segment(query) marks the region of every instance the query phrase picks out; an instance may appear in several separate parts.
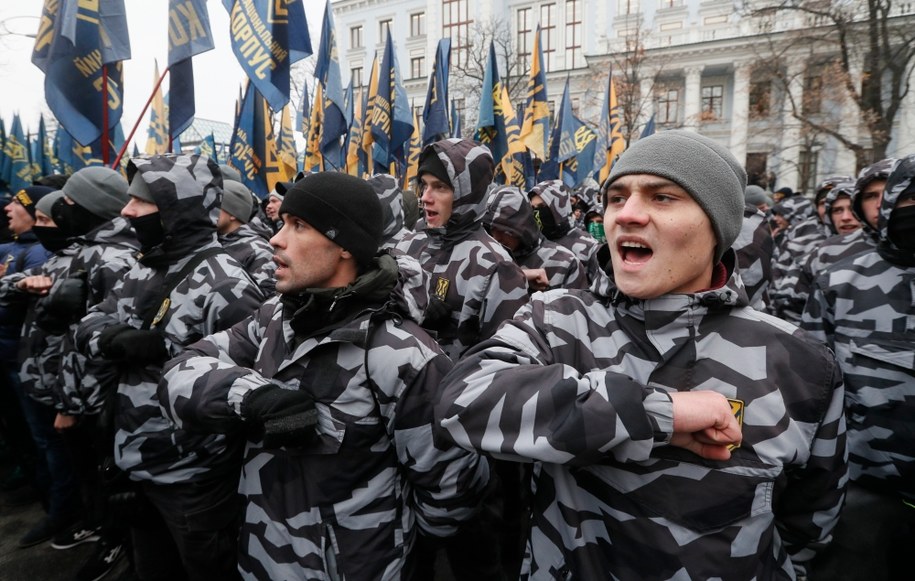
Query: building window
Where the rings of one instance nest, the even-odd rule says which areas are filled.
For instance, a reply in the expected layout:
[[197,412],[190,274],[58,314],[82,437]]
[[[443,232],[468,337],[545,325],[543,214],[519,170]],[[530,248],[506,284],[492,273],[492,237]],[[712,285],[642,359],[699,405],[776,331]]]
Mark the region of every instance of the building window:
[[757,81],[750,84],[749,103],[749,112],[751,118],[765,118],[770,115],[771,81]]
[[555,41],[556,25],[556,4],[554,3],[540,5],[541,44],[544,62],[543,67],[547,73],[552,69],[552,63],[556,50]]
[[822,78],[818,70],[810,74],[805,80],[802,107],[802,113],[805,115],[820,114],[823,89]]
[[363,47],[363,28],[361,25],[350,27],[350,49],[358,49]]
[[581,3],[579,0],[566,0],[566,7],[565,45],[566,61],[566,68],[578,68],[584,65],[581,49],[581,34],[582,26]]
[[812,192],[815,186],[815,179],[817,174],[818,152],[810,150],[801,150],[799,158],[799,192]]
[[452,45],[452,60],[456,66],[463,67],[467,65],[469,59],[470,37],[470,28],[473,22],[470,16],[468,0],[442,0],[443,32],[442,37],[451,37]]
[[379,21],[378,26],[379,24],[378,32],[379,30],[379,42],[385,42],[388,35],[390,31],[392,24],[392,19],[384,19]]
[[410,14],[410,33],[411,37],[423,36],[426,34],[425,29],[425,16],[424,12]]
[[723,85],[710,85],[701,88],[702,111],[702,120],[714,120],[721,119],[723,115]]
[[350,76],[351,82],[354,88],[362,87],[363,83],[363,69],[360,65],[360,67],[354,67],[350,69]]
[[415,56],[410,58],[410,66],[411,78],[415,79],[425,77],[424,66],[424,56]]
[[656,116],[657,122],[662,124],[667,123],[677,123],[679,104],[679,93],[678,89],[668,89],[660,92],[658,96],[656,110]]
[[517,37],[517,41],[516,45],[517,49],[519,65],[523,70],[527,70],[530,66],[530,60],[532,51],[534,30],[531,15],[531,8],[524,8],[518,9],[516,13]]
[[638,13],[640,8],[640,4],[639,0],[618,0],[618,15],[625,15],[634,14]]

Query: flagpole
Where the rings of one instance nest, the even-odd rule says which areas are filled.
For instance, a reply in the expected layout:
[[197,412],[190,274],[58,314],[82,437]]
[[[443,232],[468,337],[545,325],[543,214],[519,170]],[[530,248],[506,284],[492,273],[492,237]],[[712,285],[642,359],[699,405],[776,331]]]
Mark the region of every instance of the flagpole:
[[107,64],[102,64],[102,84],[103,106],[102,116],[104,137],[102,147],[102,156],[103,164],[107,166],[110,158],[109,145],[109,118],[108,95],[108,79]]
[[166,67],[151,92],[149,97],[124,143],[117,157],[111,167],[113,168],[117,168],[133,137],[142,119],[149,107],[162,82],[169,71],[170,67]]

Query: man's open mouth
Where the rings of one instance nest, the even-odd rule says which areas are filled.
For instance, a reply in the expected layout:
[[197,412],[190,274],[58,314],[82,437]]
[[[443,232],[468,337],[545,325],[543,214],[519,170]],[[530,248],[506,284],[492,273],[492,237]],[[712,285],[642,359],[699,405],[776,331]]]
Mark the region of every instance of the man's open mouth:
[[645,263],[652,257],[653,251],[647,245],[633,241],[623,241],[618,244],[618,249],[623,262],[637,264]]

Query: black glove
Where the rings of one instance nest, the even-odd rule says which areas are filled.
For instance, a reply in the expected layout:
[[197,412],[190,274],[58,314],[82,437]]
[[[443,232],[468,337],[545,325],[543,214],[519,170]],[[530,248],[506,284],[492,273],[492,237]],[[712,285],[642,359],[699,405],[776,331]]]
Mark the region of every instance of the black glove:
[[247,393],[242,400],[241,409],[242,418],[252,425],[255,436],[262,436],[264,448],[277,448],[283,446],[303,446],[317,439],[318,435],[316,429],[318,415],[313,398],[306,391],[286,389],[274,384],[268,384]]
[[44,309],[48,312],[48,316],[58,317],[69,322],[79,321],[85,314],[87,309],[88,291],[88,285],[85,272],[79,272],[72,276],[67,278],[60,282],[43,301]]
[[423,322],[423,327],[435,329],[447,324],[449,320],[453,309],[449,306],[447,302],[438,297],[433,295],[430,299],[425,311]]
[[99,348],[104,357],[111,360],[143,364],[164,362],[170,357],[162,334],[154,330],[139,330],[124,324],[119,324],[105,329],[99,336]]

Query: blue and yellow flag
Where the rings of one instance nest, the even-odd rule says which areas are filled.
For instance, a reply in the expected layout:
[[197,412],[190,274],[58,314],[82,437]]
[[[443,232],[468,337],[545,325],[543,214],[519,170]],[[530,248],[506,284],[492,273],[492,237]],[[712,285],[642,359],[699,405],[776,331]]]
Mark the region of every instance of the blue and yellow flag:
[[230,16],[230,35],[234,54],[249,78],[274,111],[281,111],[290,98],[290,65],[312,54],[312,48],[302,0],[223,0],[223,4]]
[[373,155],[374,173],[395,173],[391,168],[395,162],[404,163],[406,146],[413,132],[412,115],[405,89],[401,82],[398,64],[394,51],[390,31],[388,31],[384,53],[378,72],[377,92],[374,101],[371,131],[374,142]]
[[309,127],[311,114],[310,101],[310,97],[307,83],[307,79],[303,79],[303,84],[300,107],[298,108],[296,116],[296,126],[306,139],[309,134]]
[[653,113],[648,121],[645,125],[640,135],[640,139],[651,135],[655,133],[656,129],[655,122],[655,116]]
[[228,164],[239,170],[244,184],[261,199],[265,198],[281,178],[281,172],[277,155],[271,112],[265,99],[260,94],[253,83],[248,83],[244,93],[238,117],[235,123],[235,130],[231,140]]
[[344,161],[342,139],[346,134],[352,119],[348,118],[339,63],[333,16],[330,0],[326,4],[322,28],[322,36],[314,75],[323,88],[323,122],[321,130],[320,145],[325,166],[329,169],[343,169]]
[[602,107],[598,129],[594,165],[597,173],[596,178],[600,184],[604,183],[616,158],[625,150],[626,144],[621,131],[621,123],[620,112],[616,96],[615,85],[611,71],[608,77],[608,83]]
[[422,113],[423,123],[422,143],[425,145],[449,137],[451,132],[449,117],[448,81],[449,77],[451,38],[444,38],[439,40],[432,71],[429,80],[426,99]]
[[9,173],[4,179],[8,182],[10,191],[14,193],[24,188],[32,185],[33,177],[32,168],[29,157],[29,145],[24,134],[19,116],[16,113],[5,143],[4,150],[9,168]]
[[44,119],[43,115],[40,115],[39,126],[37,134],[33,140],[31,145],[32,149],[31,153],[32,173],[36,178],[49,175],[54,172],[53,152],[48,141]]
[[410,185],[417,177],[420,154],[423,148],[422,138],[419,127],[418,118],[414,108],[414,117],[413,122],[414,126],[414,130],[409,141],[404,174],[401,186],[404,190],[408,189]]
[[[361,158],[365,172],[374,172],[374,167],[373,155],[374,147],[373,127],[375,120],[375,105],[377,98],[379,79],[379,66],[377,54],[373,60],[369,81],[368,89],[365,96],[365,103],[363,115]],[[381,115],[380,119],[389,119],[389,115]]]
[[[104,133],[103,123],[104,109],[108,110],[108,128],[115,127],[121,118],[123,89],[121,61],[131,58],[123,0],[67,1],[45,0],[31,61],[45,73],[45,100],[57,119],[79,143],[91,144]],[[107,83],[107,95],[102,93]],[[107,69],[107,80],[102,77]]]
[[315,87],[314,96],[314,101],[311,110],[311,117],[309,125],[309,132],[306,136],[306,150],[303,162],[303,170],[309,172],[318,172],[324,170],[324,161],[320,145],[321,137],[321,126],[323,122],[323,105],[324,101],[322,85],[318,82]]
[[[147,155],[163,154],[168,152],[169,146],[168,116],[167,109],[163,95],[161,86],[160,84],[154,95],[150,108],[150,118],[147,130],[148,136],[145,151]],[[154,66],[154,83],[159,80],[159,72],[157,62]]]
[[277,142],[278,155],[282,175],[280,181],[288,182],[293,180],[298,171],[297,154],[293,132],[292,121],[292,105],[290,102],[283,110],[281,115],[280,130]]
[[520,137],[520,126],[506,86],[502,84],[501,107],[506,137],[507,151],[501,162],[502,170],[505,176],[505,183],[516,186],[526,191],[535,185],[533,166],[530,154]]
[[211,158],[218,164],[219,160],[218,153],[213,132],[212,132],[202,140],[197,146],[194,151],[195,154],[200,155],[205,155]]
[[550,131],[550,116],[547,96],[546,77],[543,67],[543,57],[541,43],[541,29],[539,24],[535,33],[527,96],[521,134],[522,140],[531,153],[542,160],[547,161],[548,141]]
[[169,0],[168,30],[169,96],[169,134],[174,138],[183,133],[192,122],[195,114],[195,101],[192,56],[214,49],[214,43],[210,28],[209,19],[205,0]]
[[7,162],[7,159],[5,154],[6,132],[4,119],[0,118],[0,179],[3,182],[0,186],[0,193],[7,182],[4,172],[4,168]]
[[[366,94],[364,90],[360,88],[358,95],[354,95],[353,104],[353,113],[352,117],[353,121],[347,136],[346,155],[346,170],[348,174],[358,177],[362,177],[365,172],[365,157],[362,147],[362,143],[366,103]],[[350,86],[352,89],[352,82]]]
[[481,92],[479,112],[475,138],[489,148],[494,160],[498,163],[508,150],[502,108],[501,92],[502,87],[495,52],[494,43],[491,41]]

